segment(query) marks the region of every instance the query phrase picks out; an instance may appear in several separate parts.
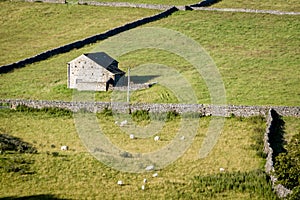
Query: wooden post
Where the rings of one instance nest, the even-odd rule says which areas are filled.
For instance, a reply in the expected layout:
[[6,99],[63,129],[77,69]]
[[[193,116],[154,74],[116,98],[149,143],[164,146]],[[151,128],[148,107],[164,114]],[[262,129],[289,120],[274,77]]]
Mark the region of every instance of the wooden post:
[[129,108],[129,114],[131,114],[130,101],[130,66],[128,69],[128,80],[127,95],[127,101]]

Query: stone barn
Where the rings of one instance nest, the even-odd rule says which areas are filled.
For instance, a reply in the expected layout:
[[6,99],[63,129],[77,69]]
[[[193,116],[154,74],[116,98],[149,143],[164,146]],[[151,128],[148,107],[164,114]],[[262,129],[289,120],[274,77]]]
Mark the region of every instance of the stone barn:
[[117,61],[105,53],[103,52],[98,52],[94,53],[90,53],[84,54],[67,63],[68,67],[68,88],[71,88],[83,91],[85,90],[96,91],[107,91],[110,86],[115,86],[118,81],[125,73],[118,68],[118,61]]

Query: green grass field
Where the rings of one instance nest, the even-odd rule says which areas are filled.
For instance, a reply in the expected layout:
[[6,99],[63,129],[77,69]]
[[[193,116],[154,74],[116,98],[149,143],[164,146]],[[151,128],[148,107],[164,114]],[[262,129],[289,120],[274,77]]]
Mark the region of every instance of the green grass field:
[[299,12],[300,10],[300,6],[298,1],[296,0],[279,0],[275,1],[269,0],[245,0],[240,0],[234,1],[226,0],[222,0],[216,4],[212,5],[212,7],[223,8],[244,8],[253,9],[270,10],[289,11]]
[[[264,105],[282,105],[295,106],[300,105],[299,75],[299,37],[297,37],[299,28],[299,16],[282,16],[261,14],[238,13],[199,11],[191,12],[178,12],[169,17],[146,26],[162,27],[178,31],[195,40],[207,51],[215,63],[223,79],[226,91],[227,104]],[[0,94],[1,98],[47,99],[52,100],[71,100],[73,91],[66,89],[67,77],[66,63],[83,53],[93,50],[100,43],[64,54],[56,56],[44,61],[30,65],[22,69],[15,70],[13,73],[1,74],[0,83],[1,87]],[[117,59],[120,63],[121,70],[127,71],[128,66],[133,68],[145,63],[155,63],[164,64],[180,72],[192,85],[199,103],[210,103],[210,97],[204,81],[193,71],[189,63],[182,58],[161,50],[144,50],[127,54]],[[166,89],[157,85],[148,90],[134,92],[132,102],[177,102],[173,95],[165,97]],[[101,92],[97,94],[97,100],[109,101],[111,93]],[[10,80],[14,80],[13,84]]]
[[[156,26],[173,29],[184,34],[198,42],[210,55],[216,64],[221,74],[226,88],[227,102],[231,104],[264,105],[300,105],[299,99],[300,95],[299,85],[300,77],[298,68],[299,64],[299,42],[298,31],[300,27],[299,16],[279,16],[259,14],[226,13],[214,12],[178,12],[170,17],[151,24],[148,26]],[[202,87],[197,84],[197,88]],[[198,96],[199,100],[202,97]]]
[[[195,3],[198,1],[192,0],[183,0],[179,1],[175,0],[127,0],[129,1],[123,0],[106,0],[104,1],[96,0],[94,1],[105,2],[127,2],[132,3],[149,4],[153,4],[170,5],[190,5]],[[87,1],[89,0],[84,0]]]
[[[54,195],[61,198],[90,198],[119,199],[146,198],[144,199],[175,197],[187,199],[193,198],[202,199],[238,199],[242,197],[246,199],[274,199],[269,186],[262,178],[262,188],[256,188],[256,192],[250,189],[251,184],[255,185],[258,183],[248,181],[244,189],[238,187],[215,192],[211,191],[201,184],[215,184],[208,181],[210,176],[212,177],[220,173],[218,168],[225,167],[227,176],[234,178],[238,172],[246,173],[249,180],[256,179],[254,171],[261,168],[263,160],[255,155],[256,151],[250,147],[256,142],[251,138],[258,134],[257,129],[264,130],[264,122],[260,120],[233,118],[226,119],[224,130],[212,152],[204,159],[199,159],[199,149],[205,136],[210,118],[201,118],[197,134],[191,146],[181,158],[164,169],[157,171],[160,176],[153,178],[151,173],[135,174],[119,172],[102,164],[90,155],[81,142],[76,132],[73,119],[67,116],[55,117],[42,113],[25,113],[2,110],[0,112],[1,123],[0,127],[1,133],[8,133],[34,145],[38,149],[38,154],[17,154],[7,153],[0,155],[0,159],[22,159],[29,162],[27,173],[13,172],[7,172],[1,167],[0,190],[1,197],[8,196],[26,196],[42,194]],[[147,145],[158,148],[173,140],[167,133],[161,133],[162,140],[155,144],[152,138],[138,139],[133,141],[116,126],[112,118],[99,115],[99,124],[105,124],[104,130],[106,135],[114,143],[131,152],[140,152]],[[144,177],[149,180],[145,191],[140,190]],[[169,130],[179,122],[176,120],[166,123]],[[60,151],[60,145],[69,145],[70,151]],[[117,180],[123,180],[126,185],[122,187],[117,185]],[[198,182],[199,176],[202,181]],[[58,155],[53,154],[58,151]],[[196,187],[197,183],[201,186]],[[215,185],[216,189],[220,186]]]
[[0,65],[8,64],[59,46],[72,42],[76,40],[80,40],[92,35],[104,32],[110,29],[146,16],[153,15],[159,11],[151,10],[128,8],[112,8],[104,7],[82,6],[71,4],[62,5],[60,4],[34,3],[0,1]]
[[[199,159],[199,150],[208,130],[210,117],[199,118],[199,127],[191,146],[179,159],[165,168],[157,171],[158,177],[152,178],[153,172],[139,174],[121,172],[104,165],[93,157],[85,147],[77,134],[74,120],[68,112],[54,114],[34,111],[30,112],[18,112],[0,108],[0,134],[6,133],[22,139],[37,148],[38,154],[20,153],[9,151],[0,154],[0,197],[20,197],[82,199],[239,199],[277,199],[263,171],[264,160],[257,155],[262,148],[257,143],[262,141],[262,137],[265,130],[265,121],[262,117],[244,118],[226,118],[222,133],[213,149],[207,157]],[[265,105],[283,105],[300,106],[299,73],[299,16],[278,16],[274,15],[199,11],[178,12],[169,17],[145,26],[162,27],[178,31],[197,41],[210,55],[216,64],[225,84],[228,104]],[[140,9],[90,7],[89,6],[17,3],[1,1],[0,50],[0,64],[14,61],[50,48],[88,36],[157,12]],[[66,88],[67,78],[67,62],[84,53],[92,51],[100,42],[24,67],[5,74],[0,74],[0,98],[27,99],[72,100],[73,91]],[[182,58],[162,50],[145,49],[124,55],[118,58],[121,69],[126,70],[129,65],[133,69],[145,63],[157,63],[166,65],[177,71],[190,82],[200,103],[210,103],[210,97],[203,79],[198,77],[190,64]],[[178,128],[179,118],[168,121],[159,133],[161,140],[155,143],[152,137],[142,139],[130,140],[128,135],[116,124],[113,117],[103,113],[97,115],[98,122],[111,142],[127,151],[138,153],[153,151],[169,144]],[[132,102],[177,102],[174,93],[158,83],[150,89],[133,92],[131,98]],[[293,135],[300,132],[299,118],[284,117],[287,141]],[[97,92],[96,100],[110,101],[112,92]],[[145,191],[141,190],[144,178],[148,179]],[[271,9],[273,4],[268,3],[259,9]],[[66,151],[59,150],[62,145],[68,145],[70,149]],[[117,185],[117,180],[123,180],[125,185],[121,187]],[[229,2],[225,0],[214,6],[224,5]],[[237,2],[228,7],[240,7]],[[225,173],[220,173],[220,167],[225,168]],[[139,122],[145,126],[149,122]],[[16,48],[23,44],[24,48]],[[258,4],[256,0],[251,5]],[[100,18],[99,23],[94,21]],[[78,25],[80,28],[73,31]],[[277,5],[285,2],[279,1]]]
[[[240,0],[234,1],[226,0],[222,0],[217,3],[213,4],[212,7],[223,8],[242,8],[255,9],[270,10],[291,11],[295,11],[299,12],[300,8],[299,4],[297,0],[278,0],[275,2],[271,0],[260,0],[262,1],[256,0],[253,1],[249,0]],[[201,2],[201,0],[180,0],[182,1],[174,0],[106,0],[101,2],[121,2],[140,3],[152,4],[173,5],[190,5],[195,4],[199,2]],[[100,1],[101,0],[97,0],[95,1]]]

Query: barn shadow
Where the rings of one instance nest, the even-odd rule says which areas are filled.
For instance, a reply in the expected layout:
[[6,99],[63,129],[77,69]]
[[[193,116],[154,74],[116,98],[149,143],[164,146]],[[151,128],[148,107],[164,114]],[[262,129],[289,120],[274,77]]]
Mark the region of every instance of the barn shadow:
[[[130,82],[132,82],[134,84],[143,84],[151,82],[151,80],[155,79],[156,78],[160,76],[156,75],[152,75],[142,76],[132,75],[134,76],[130,76]],[[128,76],[124,76],[118,81],[117,86],[127,86],[128,82]]]

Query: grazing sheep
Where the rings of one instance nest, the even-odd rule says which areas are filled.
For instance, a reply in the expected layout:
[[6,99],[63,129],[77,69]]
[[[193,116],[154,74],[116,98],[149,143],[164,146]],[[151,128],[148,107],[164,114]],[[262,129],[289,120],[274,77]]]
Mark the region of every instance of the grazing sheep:
[[155,173],[151,176],[153,177],[157,177],[158,175],[158,173]]
[[130,134],[130,139],[135,139],[135,135],[134,134]]
[[121,186],[123,185],[123,181],[119,180],[118,180],[117,184]]
[[179,139],[184,140],[185,140],[185,136],[183,136]]
[[142,185],[141,189],[144,190],[145,190],[145,185]]
[[144,179],[143,182],[146,183],[147,183],[147,179]]
[[63,151],[67,151],[68,150],[68,146],[64,145],[65,146],[61,146],[61,150]]
[[125,120],[121,122],[120,125],[120,126],[124,126],[128,123],[127,120]]
[[224,172],[226,170],[224,168],[220,168],[220,172]]
[[160,137],[159,136],[155,136],[154,139],[154,141],[156,141],[160,140]]
[[150,165],[146,167],[145,170],[149,171],[154,169],[154,166],[152,165]]

